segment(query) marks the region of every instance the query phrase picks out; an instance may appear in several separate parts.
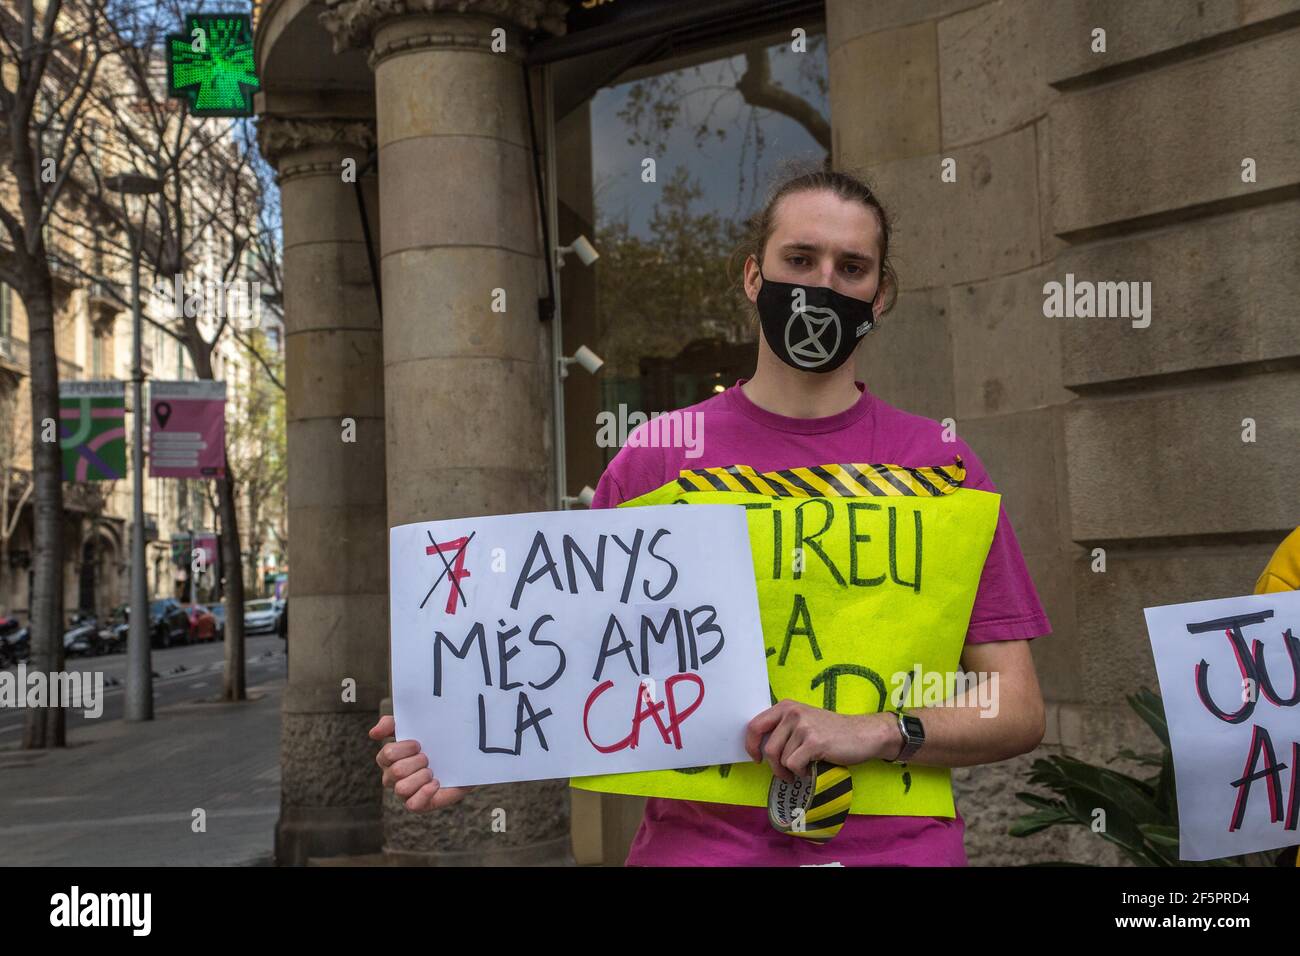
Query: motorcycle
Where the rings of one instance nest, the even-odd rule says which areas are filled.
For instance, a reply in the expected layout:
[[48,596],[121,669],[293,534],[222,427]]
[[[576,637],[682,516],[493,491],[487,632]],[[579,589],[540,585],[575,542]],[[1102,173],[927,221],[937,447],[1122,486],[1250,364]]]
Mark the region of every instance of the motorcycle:
[[100,638],[98,623],[93,615],[76,612],[70,619],[71,626],[64,634],[63,638],[65,655],[69,657],[76,656],[92,656],[106,653],[107,649]]
[[98,636],[102,649],[102,653],[109,654],[124,653],[127,648],[127,640],[129,632],[129,624],[122,623],[99,629]]
[[99,629],[98,636],[104,653],[109,654],[123,653],[127,649],[129,626],[125,609],[119,607],[110,615],[106,624]]

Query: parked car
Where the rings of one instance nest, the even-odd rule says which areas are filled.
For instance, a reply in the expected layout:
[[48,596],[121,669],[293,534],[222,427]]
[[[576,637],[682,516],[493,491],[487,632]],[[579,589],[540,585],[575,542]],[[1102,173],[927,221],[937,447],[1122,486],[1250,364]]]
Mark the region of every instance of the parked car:
[[[177,643],[189,643],[191,626],[188,611],[174,599],[160,599],[149,602],[149,628],[152,647],[169,647]],[[124,652],[127,648],[130,629],[129,624],[130,610],[129,605],[124,604],[113,608],[106,625],[99,628],[98,634],[106,653]]]
[[185,608],[189,625],[188,637],[190,641],[211,641],[217,639],[217,630],[215,617],[205,606],[198,604],[192,604]]
[[149,611],[151,644],[155,647],[170,647],[178,643],[188,643],[190,628],[189,618],[184,608],[175,599],[167,598],[149,602]]
[[262,634],[281,633],[286,619],[285,609],[282,602],[269,598],[249,601],[245,602],[244,621],[245,634]]
[[217,603],[208,607],[209,613],[214,617],[216,632],[216,639],[220,641],[225,639],[225,608],[224,603]]

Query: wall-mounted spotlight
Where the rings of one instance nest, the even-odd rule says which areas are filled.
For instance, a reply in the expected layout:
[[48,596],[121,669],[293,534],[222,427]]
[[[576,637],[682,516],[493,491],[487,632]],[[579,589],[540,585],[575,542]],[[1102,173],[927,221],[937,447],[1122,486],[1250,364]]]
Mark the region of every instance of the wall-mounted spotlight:
[[594,500],[595,490],[585,484],[578,496],[563,496],[561,500],[563,505],[566,509],[578,506],[590,508]]
[[604,363],[602,359],[584,344],[578,348],[573,356],[563,356],[558,360],[559,364],[560,377],[565,378],[568,374],[568,366],[577,363],[588,372],[593,375],[597,373]]
[[556,268],[563,268],[565,255],[570,252],[575,253],[585,266],[590,266],[599,258],[599,254],[595,248],[583,234],[575,239],[571,245],[557,247],[555,251],[556,259]]

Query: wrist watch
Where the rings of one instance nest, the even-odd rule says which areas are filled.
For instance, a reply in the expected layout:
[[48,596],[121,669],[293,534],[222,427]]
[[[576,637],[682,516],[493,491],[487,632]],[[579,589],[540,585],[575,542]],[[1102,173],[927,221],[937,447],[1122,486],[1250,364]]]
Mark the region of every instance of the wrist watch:
[[904,762],[912,757],[921,747],[925,739],[925,734],[923,724],[919,717],[906,713],[900,708],[897,714],[898,720],[898,728],[902,741],[902,746],[897,756],[891,759],[887,759],[886,762]]

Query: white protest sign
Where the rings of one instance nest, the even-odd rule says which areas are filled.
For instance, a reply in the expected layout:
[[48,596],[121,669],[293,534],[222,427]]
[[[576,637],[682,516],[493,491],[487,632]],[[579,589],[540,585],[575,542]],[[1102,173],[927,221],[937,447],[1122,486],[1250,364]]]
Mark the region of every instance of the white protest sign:
[[749,759],[743,745],[745,724],[771,703],[746,518],[740,506],[721,505],[700,508],[665,506],[471,517],[399,526],[390,530],[392,690],[397,739],[420,740],[434,775],[446,787],[733,763]]
[[1300,592],[1280,592],[1144,609],[1170,734],[1177,787],[1181,860],[1207,860],[1300,844],[1297,817],[1300,801]]

